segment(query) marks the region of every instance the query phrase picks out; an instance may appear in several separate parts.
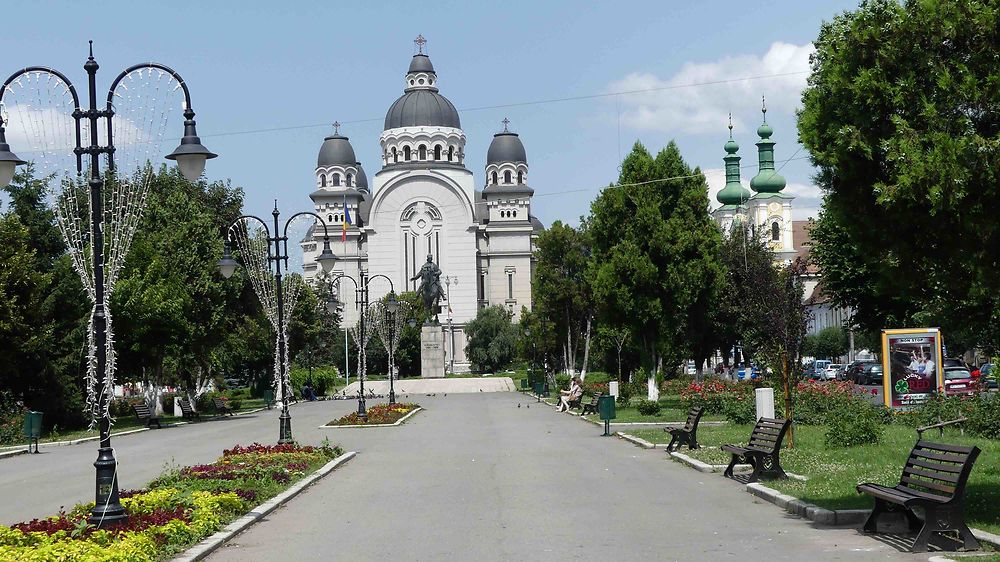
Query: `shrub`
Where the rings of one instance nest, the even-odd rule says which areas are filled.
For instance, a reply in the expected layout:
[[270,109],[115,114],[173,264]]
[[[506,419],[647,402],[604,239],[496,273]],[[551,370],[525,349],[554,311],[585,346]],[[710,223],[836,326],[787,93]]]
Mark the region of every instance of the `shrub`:
[[591,396],[599,396],[610,393],[609,392],[608,382],[583,382],[584,393]]
[[755,423],[757,419],[756,412],[756,401],[753,394],[745,394],[735,393],[723,399],[722,408],[722,413],[729,422],[735,424],[751,424]]
[[133,403],[137,403],[141,402],[141,398],[133,398],[117,397],[112,399],[108,409],[113,418],[121,418],[131,416],[133,412],[131,407]]
[[240,409],[242,405],[242,400],[240,399],[231,399],[228,401],[228,405],[235,411]]
[[659,414],[661,410],[661,406],[658,401],[646,400],[641,400],[636,403],[636,408],[641,415],[648,416],[654,416]]
[[213,399],[222,396],[218,393],[213,391],[204,393],[196,398],[195,403],[195,409],[199,412],[205,412],[214,411],[214,404]]
[[12,445],[23,441],[22,436],[22,430],[25,412],[24,408],[14,404],[12,404],[0,410],[0,445]]
[[[322,396],[334,390],[338,381],[339,371],[334,367],[319,367],[313,369],[312,376],[312,382],[314,390],[317,396]],[[302,388],[309,379],[309,370],[304,368],[293,368],[290,374],[290,383],[295,394],[301,393]]]
[[897,420],[917,426],[931,425],[943,421],[953,420],[963,416],[967,418],[964,427],[970,434],[989,439],[1000,439],[1000,400],[996,399],[993,393],[983,395],[942,396],[936,395],[911,412],[897,414]]
[[706,413],[725,414],[725,403],[729,401],[740,401],[746,399],[753,403],[753,394],[755,386],[750,383],[723,380],[719,379],[709,379],[700,383],[692,382],[685,388],[681,389],[680,394],[682,401],[686,409],[696,406],[700,406],[705,408]]
[[826,419],[828,427],[824,442],[830,447],[851,447],[860,445],[880,443],[884,433],[884,415],[883,408],[873,405],[861,398],[854,398],[827,413]]
[[826,382],[805,381],[797,383],[793,398],[795,423],[810,425],[820,425],[826,423],[828,414],[850,403],[859,398],[859,391],[853,383],[848,381]]
[[679,375],[681,376],[664,381],[661,386],[661,390],[664,394],[673,395],[678,395],[685,389],[691,385],[691,383],[695,382],[693,377],[689,375]]

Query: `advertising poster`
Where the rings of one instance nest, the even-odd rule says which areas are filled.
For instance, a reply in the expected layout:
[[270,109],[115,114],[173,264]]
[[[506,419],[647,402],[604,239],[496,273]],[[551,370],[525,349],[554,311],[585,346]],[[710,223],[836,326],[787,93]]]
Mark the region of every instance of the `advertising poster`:
[[942,343],[940,332],[936,327],[922,329],[891,329],[882,331],[884,396],[886,406],[904,410],[917,405],[927,400],[943,386]]

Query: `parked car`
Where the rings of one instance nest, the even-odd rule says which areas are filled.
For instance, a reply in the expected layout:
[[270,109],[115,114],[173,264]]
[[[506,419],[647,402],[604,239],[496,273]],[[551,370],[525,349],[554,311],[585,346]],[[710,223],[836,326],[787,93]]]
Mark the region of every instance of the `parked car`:
[[949,367],[959,367],[966,368],[968,367],[962,359],[958,358],[944,358],[943,361],[942,367],[946,369]]
[[754,364],[749,370],[749,377],[747,372],[748,370],[746,367],[742,366],[738,369],[737,373],[737,377],[739,381],[748,380],[754,380],[760,377],[760,369]]
[[833,362],[829,360],[817,360],[813,362],[812,368],[812,372],[809,377],[815,379],[821,378],[826,369]]
[[944,389],[946,395],[953,395],[974,394],[976,391],[976,381],[971,372],[966,366],[948,366],[944,368]]
[[823,371],[823,380],[831,381],[832,380],[837,380],[838,373],[843,369],[843,364],[831,364]]
[[972,376],[979,381],[978,383],[981,390],[996,390],[1000,389],[996,375],[993,369],[993,364],[989,363],[985,363],[978,368],[972,371]]
[[873,362],[862,362],[854,367],[851,373],[848,374],[849,380],[859,385],[883,385],[883,369],[881,363]]

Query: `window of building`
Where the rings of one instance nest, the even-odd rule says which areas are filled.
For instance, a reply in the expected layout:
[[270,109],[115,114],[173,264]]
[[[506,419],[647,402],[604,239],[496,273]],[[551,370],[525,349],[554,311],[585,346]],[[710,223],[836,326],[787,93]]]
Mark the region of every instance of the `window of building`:
[[450,162],[454,160],[454,146],[450,146],[448,152],[448,161]]
[[438,161],[440,161],[442,156],[442,149],[440,145],[436,145],[434,149],[434,159]]
[[335,186],[340,186],[340,178],[339,174],[333,174],[332,177],[332,185]]
[[349,173],[346,176],[346,185],[350,187],[353,183],[353,175]]
[[411,150],[409,146],[405,146],[403,149],[404,161],[410,161],[411,159]]
[[328,217],[328,222],[329,224],[333,224],[334,222],[334,216],[331,214],[329,214]]
[[497,184],[498,182],[498,175],[496,171],[495,170],[492,174],[492,182],[493,184]]
[[427,155],[426,146],[424,145],[419,145],[418,152],[418,157],[420,161],[423,161],[427,159]]
[[392,159],[393,163],[398,163],[398,153],[396,147],[392,147]]
[[320,174],[320,179],[321,187],[326,187],[327,185],[327,179],[325,174]]
[[517,183],[520,184],[518,185],[523,184],[523,171],[518,171],[517,176]]
[[511,182],[512,176],[510,171],[509,170],[504,172],[504,180],[505,184],[510,184]]
[[485,300],[485,273],[481,272],[479,276],[478,283],[478,300]]
[[507,271],[508,281],[508,299],[513,299],[513,279],[514,271]]
[[774,222],[771,226],[771,240],[775,242],[780,241],[780,229],[778,223]]

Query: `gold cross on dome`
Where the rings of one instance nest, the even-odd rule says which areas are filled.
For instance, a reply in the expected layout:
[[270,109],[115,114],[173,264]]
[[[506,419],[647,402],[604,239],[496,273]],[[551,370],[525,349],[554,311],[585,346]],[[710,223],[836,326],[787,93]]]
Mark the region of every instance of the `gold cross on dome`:
[[340,121],[335,121],[333,124],[334,129],[335,127],[335,135],[339,135],[339,128],[341,125],[342,124],[338,122]]
[[428,41],[421,35],[423,34],[418,34],[418,35],[414,42],[418,47],[418,54],[423,54],[423,47]]
[[504,128],[504,132],[509,132],[508,127],[510,121],[509,119],[505,117],[501,122],[503,124]]

